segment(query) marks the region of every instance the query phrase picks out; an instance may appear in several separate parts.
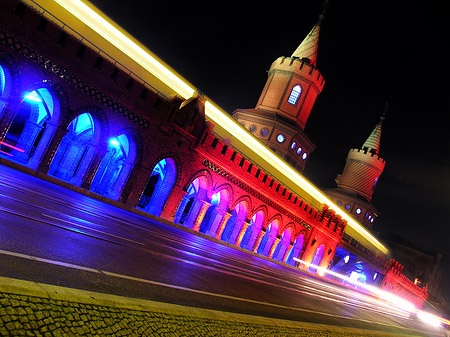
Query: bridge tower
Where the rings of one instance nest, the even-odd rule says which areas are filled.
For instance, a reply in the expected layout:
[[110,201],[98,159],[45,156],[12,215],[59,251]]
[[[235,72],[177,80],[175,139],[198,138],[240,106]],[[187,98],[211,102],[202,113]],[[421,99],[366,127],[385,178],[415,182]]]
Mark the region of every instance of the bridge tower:
[[337,188],[328,190],[327,193],[336,203],[356,218],[366,227],[370,229],[374,220],[378,215],[378,213],[372,204],[371,200],[379,178],[383,171],[385,166],[385,161],[379,156],[382,125],[384,118],[384,112],[378,123],[360,149],[350,149],[346,160],[346,164],[342,173],[337,175],[335,180],[337,184]]
[[316,66],[319,34],[324,15],[320,14],[318,21],[306,37],[290,57],[280,57],[273,62],[268,72],[268,78],[255,108],[249,109],[238,109],[233,113],[233,117],[282,158],[299,171],[303,172],[308,156],[316,148],[304,131],[305,126],[316,98],[322,91],[325,81],[322,75]]

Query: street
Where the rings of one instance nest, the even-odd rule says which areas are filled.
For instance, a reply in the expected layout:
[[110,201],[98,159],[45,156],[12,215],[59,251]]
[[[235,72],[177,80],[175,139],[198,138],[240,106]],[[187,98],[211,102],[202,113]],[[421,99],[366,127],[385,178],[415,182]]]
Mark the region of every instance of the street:
[[425,336],[441,335],[439,331],[411,320],[408,313],[392,307],[376,299],[301,271],[237,249],[195,233],[153,220],[138,211],[131,212],[36,178],[4,166],[0,166],[0,276],[8,277],[68,287],[196,307],[308,322],[408,333],[415,331]]

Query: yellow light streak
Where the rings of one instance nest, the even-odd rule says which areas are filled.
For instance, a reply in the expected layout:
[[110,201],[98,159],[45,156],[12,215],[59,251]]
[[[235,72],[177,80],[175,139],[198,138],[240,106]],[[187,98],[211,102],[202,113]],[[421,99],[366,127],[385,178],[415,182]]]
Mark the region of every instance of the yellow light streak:
[[150,55],[137,44],[117,29],[92,9],[80,0],[53,0],[82,21],[92,29],[120,50],[130,57],[141,66],[148,71],[154,74],[157,78],[177,92],[181,96],[186,99],[192,96],[196,90],[171,71]]
[[[249,159],[261,158],[265,163],[257,162],[261,166],[268,166],[277,173],[276,178],[281,180],[289,186],[296,186],[316,200],[320,204],[326,204],[331,208],[336,211],[348,222],[348,226],[354,231],[349,231],[349,235],[356,233],[363,238],[363,244],[367,243],[386,255],[388,251],[372,234],[336,205],[316,187],[295,171],[262,143],[249,133],[238,123],[210,100],[206,98],[205,108],[206,116],[236,140],[248,149]],[[93,6],[86,1],[74,0],[53,0],[58,4],[102,37],[108,41],[147,71],[151,73],[166,85],[170,87],[182,97],[186,99],[190,97],[195,93],[196,89],[180,76],[176,74],[128,37],[112,24],[95,11]],[[41,6],[46,7],[47,2],[42,2]]]

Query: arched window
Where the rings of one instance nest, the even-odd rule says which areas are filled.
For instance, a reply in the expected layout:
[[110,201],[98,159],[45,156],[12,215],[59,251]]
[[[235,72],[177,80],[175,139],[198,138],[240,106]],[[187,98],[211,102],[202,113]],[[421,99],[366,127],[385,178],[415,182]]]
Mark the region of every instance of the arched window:
[[221,189],[221,190],[213,194],[210,201],[210,205],[207,210],[204,216],[200,225],[199,231],[209,235],[215,237],[219,228],[218,228],[224,217],[228,209],[229,199],[229,195],[227,189]]
[[288,103],[293,104],[291,105],[296,105],[300,96],[301,92],[301,86],[299,85],[295,85],[291,91],[290,95],[288,99]]
[[28,164],[32,157],[40,158],[48,143],[53,132],[53,128],[48,128],[48,123],[53,117],[55,110],[58,111],[59,107],[57,102],[47,88],[41,88],[25,93],[24,98],[16,115],[5,137],[2,147],[2,155],[6,154],[9,158],[18,162]]
[[[64,137],[61,142],[50,166],[49,174],[63,180],[68,181],[76,185],[79,185],[86,170],[91,158],[93,155],[93,148],[91,147],[94,137],[94,123],[92,117],[89,113],[83,113],[74,119],[67,128],[68,132]],[[73,179],[77,176],[78,179]]]
[[221,240],[234,244],[236,242],[238,234],[240,233],[242,227],[246,220],[248,212],[248,206],[245,201],[241,201],[241,202],[237,204],[232,212],[231,216],[228,220],[221,235]]
[[176,166],[174,160],[170,158],[165,158],[158,162],[154,168],[147,182],[147,184],[140,198],[138,207],[151,214],[158,216],[160,216],[164,206],[175,183],[177,175]]
[[5,107],[7,103],[8,94],[10,85],[10,78],[7,69],[0,65],[0,116],[1,116]]
[[6,85],[6,71],[0,64],[0,97],[3,98],[3,95],[5,91]]
[[260,233],[263,226],[264,218],[264,213],[261,211],[257,211],[259,212],[255,213],[250,221],[250,225],[245,232],[240,246],[245,249],[252,250],[254,249],[255,242],[257,238]]
[[174,222],[181,224],[189,228],[193,228],[197,219],[199,212],[207,198],[208,183],[205,176],[200,176],[195,179],[189,186],[186,194],[181,201],[176,212]]
[[110,139],[108,144],[107,153],[104,157],[98,169],[91,186],[91,191],[110,198],[116,200],[119,198],[122,189],[126,182],[133,167],[136,153],[133,139],[128,137],[125,133]]

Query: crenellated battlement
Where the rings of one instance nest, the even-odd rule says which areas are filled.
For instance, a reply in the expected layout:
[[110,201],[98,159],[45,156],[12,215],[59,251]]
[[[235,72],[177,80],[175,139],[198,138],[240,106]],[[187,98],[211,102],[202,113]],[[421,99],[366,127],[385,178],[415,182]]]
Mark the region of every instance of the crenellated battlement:
[[385,164],[385,160],[378,155],[367,150],[363,149],[351,149],[348,154],[348,158],[351,159],[355,159],[364,161],[375,166],[377,166],[382,165],[384,169]]
[[283,56],[278,58],[272,63],[269,73],[269,75],[271,71],[284,71],[298,73],[303,77],[308,79],[315,84],[320,91],[322,90],[325,83],[325,79],[320,72],[315,66],[311,65],[307,59],[301,59],[294,57],[285,57]]
[[330,209],[328,205],[324,204],[321,210],[318,215],[317,220],[333,232],[338,234],[341,238],[344,234],[345,228],[347,224],[347,221],[343,219],[339,214],[338,215],[334,209]]

